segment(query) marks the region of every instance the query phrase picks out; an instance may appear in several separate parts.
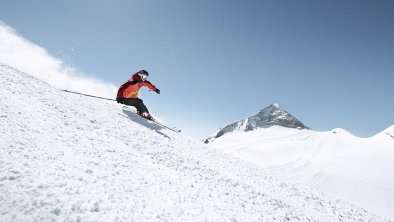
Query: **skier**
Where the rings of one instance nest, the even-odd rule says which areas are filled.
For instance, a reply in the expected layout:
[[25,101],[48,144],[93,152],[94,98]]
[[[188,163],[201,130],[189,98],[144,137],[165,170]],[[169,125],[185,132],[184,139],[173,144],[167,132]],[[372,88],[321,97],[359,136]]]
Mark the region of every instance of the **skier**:
[[119,87],[116,100],[119,103],[124,104],[129,106],[133,106],[137,109],[137,113],[143,117],[150,120],[153,119],[143,101],[138,97],[138,93],[141,87],[145,86],[154,91],[158,94],[160,94],[160,90],[147,80],[149,73],[145,70],[141,70],[136,73],[132,75],[132,78]]

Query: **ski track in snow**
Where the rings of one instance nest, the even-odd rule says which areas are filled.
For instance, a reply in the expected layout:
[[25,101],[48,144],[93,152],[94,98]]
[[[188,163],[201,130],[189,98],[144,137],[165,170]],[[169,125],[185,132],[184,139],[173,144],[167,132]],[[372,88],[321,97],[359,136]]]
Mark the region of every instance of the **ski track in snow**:
[[344,130],[336,129],[330,132],[316,132],[308,130],[301,130],[278,127],[274,127],[267,129],[261,129],[245,133],[240,131],[229,134],[215,140],[211,146],[241,158],[272,173],[281,179],[302,185],[310,188],[342,199],[363,207],[372,212],[384,217],[393,218],[393,206],[394,202],[393,179],[393,141],[386,134],[391,128],[371,138],[357,138]]
[[265,171],[242,160],[212,149],[193,139],[159,127],[126,110],[116,103],[62,92],[26,74],[19,72],[8,66],[0,65],[0,221],[385,221],[380,218],[348,203],[313,192],[308,189],[283,182]]

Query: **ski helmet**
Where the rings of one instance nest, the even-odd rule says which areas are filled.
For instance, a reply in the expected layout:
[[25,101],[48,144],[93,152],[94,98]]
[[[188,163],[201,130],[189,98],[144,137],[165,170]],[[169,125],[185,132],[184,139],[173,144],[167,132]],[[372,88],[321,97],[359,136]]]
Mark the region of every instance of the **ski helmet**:
[[139,73],[138,74],[140,78],[144,81],[146,81],[149,75],[149,73],[145,70],[141,70],[137,72]]

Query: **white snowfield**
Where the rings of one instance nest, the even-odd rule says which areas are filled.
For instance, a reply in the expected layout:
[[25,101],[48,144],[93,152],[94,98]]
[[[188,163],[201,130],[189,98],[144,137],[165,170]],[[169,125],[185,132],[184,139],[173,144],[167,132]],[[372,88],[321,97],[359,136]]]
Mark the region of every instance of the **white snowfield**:
[[372,138],[360,138],[355,136],[343,129],[336,128],[329,132],[318,132],[310,130],[299,130],[277,126],[248,132],[239,131],[227,134],[213,141],[212,146],[246,160],[275,174],[283,179],[298,183],[314,189],[345,200],[362,207],[381,216],[394,219],[394,136],[394,126],[390,127]]
[[159,127],[143,119],[114,102],[64,93],[30,76],[5,65],[0,66],[0,221],[385,221],[385,220],[351,204],[281,181],[271,174],[245,161],[211,148],[198,141]]

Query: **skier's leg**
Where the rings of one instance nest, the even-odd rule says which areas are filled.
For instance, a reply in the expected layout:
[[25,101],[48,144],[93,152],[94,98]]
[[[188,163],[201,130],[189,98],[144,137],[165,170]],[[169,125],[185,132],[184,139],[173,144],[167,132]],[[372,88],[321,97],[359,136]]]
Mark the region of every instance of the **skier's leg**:
[[137,107],[136,105],[137,110],[141,113],[149,113],[149,110],[148,109],[143,102],[144,101],[138,98],[136,98],[137,102]]
[[137,110],[141,114],[145,112],[149,113],[149,112],[146,106],[144,105],[143,100],[142,100],[138,98],[133,98],[131,99],[124,99],[124,103],[125,105],[134,106]]

